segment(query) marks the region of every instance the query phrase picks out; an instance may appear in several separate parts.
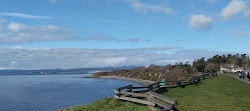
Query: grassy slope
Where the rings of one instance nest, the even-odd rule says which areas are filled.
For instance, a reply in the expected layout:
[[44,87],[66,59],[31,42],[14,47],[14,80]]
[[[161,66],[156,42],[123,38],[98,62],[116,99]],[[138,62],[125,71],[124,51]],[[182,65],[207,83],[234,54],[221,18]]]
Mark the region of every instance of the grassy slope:
[[59,111],[151,111],[146,107],[148,106],[145,106],[141,105],[128,102],[117,102],[116,99],[112,98],[104,98],[106,99],[96,101],[90,104],[82,106],[77,106],[70,108],[66,108],[62,110]]
[[178,101],[179,105],[175,107],[181,111],[234,111],[249,111],[250,107],[250,85],[247,83],[240,82],[240,81],[228,76],[222,75],[216,78],[212,78],[201,82],[201,84],[197,85],[188,86],[184,88],[178,88],[172,89],[167,92],[164,92],[163,95],[174,99]]
[[[176,106],[178,110],[183,111],[249,111],[250,107],[250,85],[246,83],[241,82],[231,77],[221,75],[221,76],[203,81],[198,85],[191,85],[184,88],[178,88],[172,89],[168,91],[159,92],[166,96],[174,99],[178,101],[179,105]],[[81,106],[77,106],[72,108],[64,111],[149,111],[149,109],[145,106],[140,105],[127,102],[117,102],[112,98],[105,98],[107,99],[97,101],[87,105]]]

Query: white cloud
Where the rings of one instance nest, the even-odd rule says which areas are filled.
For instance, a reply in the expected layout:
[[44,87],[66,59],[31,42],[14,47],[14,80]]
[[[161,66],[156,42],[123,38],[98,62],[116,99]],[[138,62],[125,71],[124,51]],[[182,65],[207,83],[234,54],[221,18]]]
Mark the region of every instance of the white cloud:
[[[154,53],[154,51],[161,51],[165,50],[166,51],[176,49],[172,47],[154,47],[134,49],[55,49],[33,48],[23,48],[0,48],[0,67],[10,67],[10,63],[15,66],[15,62],[12,60],[18,61],[16,68],[29,69],[55,68],[67,68],[90,67],[104,67],[111,66],[116,67],[123,66],[136,65],[143,66],[147,64],[156,63],[155,61],[170,58],[168,55],[162,54]],[[159,64],[159,65],[168,64],[167,62]]]
[[0,67],[0,70],[11,70],[11,68],[9,67]]
[[3,26],[7,21],[3,19],[0,19],[0,30],[3,30]]
[[119,42],[124,41],[119,39],[118,39],[114,37],[110,37],[103,34],[90,34],[92,35],[87,35],[89,36],[85,37],[85,40],[89,40],[100,41],[112,41]]
[[250,35],[250,31],[244,31],[236,30],[232,30],[231,33],[233,37],[239,37],[243,36]]
[[19,65],[18,64],[16,61],[12,61],[9,66],[11,67],[15,67]]
[[210,3],[213,3],[217,1],[218,0],[204,0]]
[[144,40],[133,38],[127,40],[130,42],[135,42],[133,43],[144,42],[150,42],[150,40],[144,39]]
[[108,36],[104,34],[100,33],[92,32],[85,32],[80,36],[82,37],[77,36],[69,29],[63,27],[59,27],[52,25],[32,26],[27,25],[25,24],[13,22],[9,22],[5,20],[0,20],[0,45],[4,45],[21,44],[26,44],[36,42],[58,41],[67,40],[88,40],[104,42],[131,42],[135,43],[140,42],[151,42],[148,40],[143,40],[135,38],[126,39],[122,39],[115,37]]
[[39,19],[48,18],[52,18],[54,17],[46,16],[39,16],[26,14],[20,13],[0,13],[0,15],[5,16],[17,17],[24,18],[39,18],[37,19],[41,18]]
[[247,9],[246,3],[244,1],[240,0],[233,0],[222,10],[221,15],[224,19],[228,19],[233,17],[234,16],[243,12]]
[[250,11],[245,11],[243,15],[243,16],[245,19],[250,18]]
[[51,3],[54,4],[58,1],[56,0],[50,0]]
[[206,17],[205,15],[192,15],[190,18],[189,22],[189,26],[192,28],[196,29],[197,30],[206,30],[210,29],[213,21],[211,16]]
[[109,22],[107,23],[119,22],[116,20],[103,18],[101,19],[91,20],[87,22],[95,22],[93,23],[100,22]]
[[0,24],[0,45],[22,44],[29,43],[38,42],[51,41],[70,40],[80,40],[81,38],[77,36],[74,35],[69,29],[65,28],[58,27],[53,25],[33,26],[29,26],[21,23],[11,22],[7,22]]
[[20,23],[11,22],[8,26],[8,30],[9,29],[12,31],[19,31],[24,29],[25,27],[25,25]]
[[138,48],[138,49],[146,51],[163,51],[168,50],[177,49],[180,47],[175,47],[165,46],[163,47],[152,47],[142,48]]
[[102,42],[130,42],[134,43],[143,42],[150,42],[150,40],[146,40],[134,38],[126,39],[117,38],[117,37],[108,36],[102,33],[98,33],[86,32],[84,36],[86,36],[82,39],[85,40],[99,41]]
[[115,66],[126,62],[128,60],[124,57],[117,57],[113,58],[108,58],[104,61],[111,66]]
[[140,12],[145,14],[149,12],[156,12],[160,13],[173,14],[173,10],[171,8],[159,5],[151,5],[142,3],[137,0],[124,0],[124,1],[129,3],[130,5],[134,10],[135,11]]

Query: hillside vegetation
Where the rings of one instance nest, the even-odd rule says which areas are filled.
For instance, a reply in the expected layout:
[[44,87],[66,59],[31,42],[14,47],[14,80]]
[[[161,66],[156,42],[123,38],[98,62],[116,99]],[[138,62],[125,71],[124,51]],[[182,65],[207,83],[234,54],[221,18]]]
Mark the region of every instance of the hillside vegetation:
[[169,65],[161,67],[161,66],[150,65],[148,68],[139,68],[127,69],[117,70],[109,72],[99,72],[92,75],[92,77],[113,76],[115,76],[129,78],[146,80],[155,81],[160,81],[163,79],[167,80],[168,81],[185,80],[194,75],[197,74],[195,67],[191,66],[187,64],[177,64],[175,65]]
[[146,80],[155,81],[161,81],[163,78],[167,81],[169,81],[186,80],[195,75],[199,75],[201,73],[215,73],[219,71],[221,65],[225,66],[229,66],[233,65],[235,67],[240,67],[244,69],[249,69],[250,63],[250,58],[245,54],[236,54],[234,55],[229,54],[225,55],[216,55],[206,60],[205,59],[204,57],[200,59],[195,60],[192,65],[188,64],[189,63],[183,64],[181,63],[173,65],[161,66],[150,65],[150,66],[146,68],[140,67],[142,68],[124,69],[112,71],[94,73],[92,77],[115,76],[129,78]]

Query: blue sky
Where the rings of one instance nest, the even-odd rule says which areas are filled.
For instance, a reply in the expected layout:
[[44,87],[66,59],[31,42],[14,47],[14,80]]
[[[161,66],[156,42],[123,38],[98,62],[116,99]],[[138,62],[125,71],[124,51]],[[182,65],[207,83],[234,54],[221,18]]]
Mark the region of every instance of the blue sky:
[[[204,56],[208,57],[214,54],[239,53],[249,53],[250,29],[250,0],[151,0],[21,0],[0,0],[0,50],[3,54],[0,57],[0,69],[10,69],[14,68],[29,69],[54,68],[98,67],[132,65],[145,65],[153,63],[158,65],[171,64],[178,62],[182,62],[191,61],[200,57]],[[60,65],[47,62],[49,61],[57,63],[66,59],[72,62],[71,65]],[[66,50],[75,55],[68,58],[61,53]],[[42,66],[28,67],[35,64],[30,61],[41,62]],[[51,60],[51,57],[57,57],[62,59]],[[39,54],[39,52],[49,53],[47,55]],[[27,53],[32,50],[38,52]],[[188,54],[193,56],[182,57]],[[150,58],[148,54],[155,55]],[[83,55],[89,55],[88,57],[80,56]],[[136,58],[134,56],[142,54]],[[51,55],[52,51],[55,56]],[[12,55],[14,51],[16,55]],[[102,55],[99,54],[102,50]],[[119,54],[121,51],[123,55]]]

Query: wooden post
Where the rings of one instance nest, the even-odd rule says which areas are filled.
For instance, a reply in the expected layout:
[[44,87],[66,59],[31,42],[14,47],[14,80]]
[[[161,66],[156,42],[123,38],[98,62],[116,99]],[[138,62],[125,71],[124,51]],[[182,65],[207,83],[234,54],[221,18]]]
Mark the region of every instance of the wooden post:
[[197,81],[200,82],[200,78],[197,78]]
[[[120,88],[118,88],[115,90],[113,91],[117,94],[114,95],[114,97],[122,97],[121,96],[120,90],[121,92]],[[116,101],[119,102],[119,99],[117,98]]]
[[153,87],[152,89],[152,85],[148,85],[148,91],[152,91]]
[[177,81],[177,87],[181,87],[181,81]]
[[130,87],[127,89],[129,89],[128,92],[132,92],[132,84],[128,86]]
[[[160,109],[155,107],[154,106],[148,105],[147,105],[149,109],[151,109],[153,111],[158,111]],[[149,102],[151,98],[155,98],[152,96],[147,95],[149,96],[146,98]],[[154,103],[154,102],[153,101],[153,103]],[[155,105],[156,107],[156,104]]]
[[[139,93],[131,92],[121,91],[120,94],[127,95],[135,96],[139,97],[143,97],[147,98],[150,97],[146,94]],[[117,92],[116,89],[115,92]]]
[[152,106],[156,106],[154,105],[156,104],[150,101],[142,100],[134,98],[128,97],[122,97],[114,96],[114,98],[125,100],[138,103],[144,104]]
[[121,96],[121,92],[120,94],[121,90],[119,88],[115,90],[116,94],[116,96],[120,96],[119,97]]
[[[150,91],[148,92],[149,96],[150,96],[160,99],[174,105],[175,105],[179,104],[174,100],[171,99],[159,94],[152,91]],[[149,99],[150,99],[150,98],[149,97]]]
[[168,105],[154,98],[148,98],[148,100],[158,105],[159,106],[164,108],[165,109],[171,110],[170,109],[174,106],[172,105]]
[[160,81],[157,85],[157,88],[160,88]]

